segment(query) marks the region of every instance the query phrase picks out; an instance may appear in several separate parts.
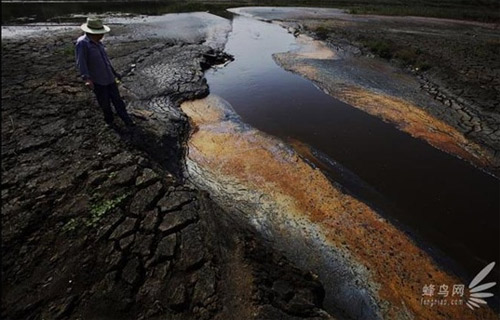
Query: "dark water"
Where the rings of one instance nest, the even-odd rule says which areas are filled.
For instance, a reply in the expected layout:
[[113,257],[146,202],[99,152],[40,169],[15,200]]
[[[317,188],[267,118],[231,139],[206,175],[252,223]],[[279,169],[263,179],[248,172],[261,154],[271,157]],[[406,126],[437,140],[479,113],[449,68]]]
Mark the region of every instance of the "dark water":
[[412,235],[422,246],[442,263],[460,274],[467,282],[491,261],[499,262],[499,213],[500,185],[498,180],[467,163],[431,147],[426,142],[415,139],[378,119],[345,104],[325,94],[309,81],[282,69],[272,60],[272,53],[285,52],[295,47],[294,37],[278,26],[235,15],[233,22],[233,30],[225,50],[234,55],[235,61],[223,68],[208,72],[207,77],[211,92],[221,96],[231,103],[243,121],[263,131],[286,140],[294,139],[304,142],[312,147],[317,158],[316,162],[333,180],[339,182],[346,190],[364,201]]

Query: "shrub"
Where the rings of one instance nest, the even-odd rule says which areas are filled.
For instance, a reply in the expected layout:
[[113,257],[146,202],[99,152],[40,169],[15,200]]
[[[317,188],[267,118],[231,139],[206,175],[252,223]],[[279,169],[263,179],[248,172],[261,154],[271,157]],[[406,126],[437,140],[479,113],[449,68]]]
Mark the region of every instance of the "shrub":
[[405,65],[411,65],[415,64],[419,57],[419,55],[415,49],[411,48],[404,48],[398,50],[394,53],[394,57],[399,60]]
[[326,27],[322,26],[320,26],[316,28],[315,27],[314,31],[318,38],[322,40],[323,40],[327,39],[329,32],[329,31]]
[[393,55],[393,45],[391,42],[384,40],[374,40],[368,42],[367,45],[370,50],[370,51],[379,56],[386,59],[391,59]]

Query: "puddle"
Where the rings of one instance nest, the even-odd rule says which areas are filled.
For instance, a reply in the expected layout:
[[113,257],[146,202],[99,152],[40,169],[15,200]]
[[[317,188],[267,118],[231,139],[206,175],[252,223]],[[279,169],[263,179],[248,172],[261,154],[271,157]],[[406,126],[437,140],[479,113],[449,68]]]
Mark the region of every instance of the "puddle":
[[244,122],[259,130],[293,143],[299,152],[322,169],[332,180],[342,185],[345,191],[366,203],[411,235],[442,264],[450,267],[466,279],[470,279],[490,261],[499,261],[499,181],[468,163],[434,148],[424,141],[416,139],[379,119],[339,101],[321,91],[309,81],[278,67],[272,58],[272,54],[299,49],[295,38],[284,29],[274,24],[258,21],[247,17],[235,16],[232,23],[233,27],[225,50],[235,56],[235,61],[224,67],[206,73],[211,93],[220,96],[229,102]]

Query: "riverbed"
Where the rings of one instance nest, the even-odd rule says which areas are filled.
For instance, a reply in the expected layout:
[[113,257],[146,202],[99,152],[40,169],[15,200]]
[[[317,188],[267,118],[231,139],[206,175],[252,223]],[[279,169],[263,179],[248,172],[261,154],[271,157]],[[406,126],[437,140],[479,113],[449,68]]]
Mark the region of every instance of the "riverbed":
[[[391,298],[389,293],[375,293],[392,283],[387,277],[397,277],[383,272],[384,282],[378,283],[375,276],[359,265],[376,270],[373,256],[367,264],[359,262],[377,251],[386,253],[394,246],[409,253],[406,257],[382,259],[390,270],[404,269],[403,274],[415,273],[412,281],[421,285],[426,278],[416,275],[433,263],[422,257],[419,266],[410,263],[421,249],[441,266],[465,278],[471,277],[489,261],[497,261],[498,209],[498,180],[470,163],[438,149],[426,142],[400,130],[395,126],[332,97],[313,83],[280,67],[273,58],[279,53],[291,52],[322,61],[337,60],[336,54],[310,38],[295,39],[293,32],[277,24],[237,15],[232,20],[232,28],[225,50],[234,56],[235,61],[208,72],[206,76],[212,97],[197,103],[183,105],[183,109],[192,120],[196,128],[189,146],[188,169],[199,185],[209,190],[216,199],[230,210],[244,212],[250,221],[302,266],[318,272],[321,280],[327,287],[325,303],[327,311],[346,304],[332,286],[351,287],[354,280],[363,283],[359,292],[348,291],[352,301],[344,312],[355,318],[374,317],[378,314],[391,315],[401,318],[405,312],[421,314],[422,310],[415,306],[380,310],[380,299],[401,299],[403,288]],[[383,236],[369,232],[358,238],[346,239],[338,224],[371,225],[371,214],[390,220],[375,228],[385,229]],[[359,201],[369,205],[367,216],[356,223],[347,217],[335,217],[339,202],[346,212],[354,213],[360,205]],[[327,235],[333,232],[344,240],[340,242],[356,253],[359,249],[351,248],[362,243],[366,246],[364,254],[346,253]],[[329,183],[351,200],[342,200],[324,184]],[[382,247],[372,246],[376,236],[381,236],[385,243]],[[394,225],[407,234],[401,235],[389,225]],[[316,259],[307,254],[310,249],[318,255]],[[320,169],[324,176],[314,173],[314,168]],[[289,149],[282,142],[292,145],[295,149]],[[463,237],[477,229],[473,236]],[[404,275],[400,281],[409,281]]]
[[436,149],[424,142],[398,130],[394,126],[331,97],[308,80],[280,68],[273,59],[273,54],[293,50],[298,51],[300,47],[294,36],[278,25],[236,15],[232,21],[232,28],[225,50],[235,56],[235,61],[222,68],[217,68],[206,74],[211,93],[217,94],[229,102],[245,123],[297,146],[297,151],[324,170],[333,182],[339,184],[349,193],[362,200],[428,244],[430,251],[438,249],[459,263],[471,277],[486,261],[496,261],[498,257],[498,205],[497,196],[499,192],[498,180],[463,160]]

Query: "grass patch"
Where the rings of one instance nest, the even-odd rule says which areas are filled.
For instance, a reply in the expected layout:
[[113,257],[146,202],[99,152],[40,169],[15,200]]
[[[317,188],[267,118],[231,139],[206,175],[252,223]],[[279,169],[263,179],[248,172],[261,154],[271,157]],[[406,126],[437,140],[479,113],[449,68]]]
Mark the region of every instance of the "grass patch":
[[316,27],[313,31],[317,36],[320,40],[324,40],[327,39],[328,35],[330,32],[327,27],[322,26]]
[[85,227],[91,228],[96,227],[101,219],[112,210],[119,206],[130,194],[124,194],[113,199],[98,199],[100,195],[93,195],[93,203],[90,210],[90,215],[86,217],[71,218],[62,228],[62,232],[66,233],[74,231],[78,228]]
[[403,48],[396,50],[393,56],[405,65],[410,65],[415,64],[415,62],[419,59],[419,55],[420,55],[419,51],[413,48]]
[[421,71],[429,70],[432,67],[421,50],[417,48],[400,46],[389,40],[380,39],[374,40],[359,39],[362,45],[375,55],[387,60],[393,60],[404,67],[411,67]]
[[114,199],[108,200],[102,200],[92,205],[90,213],[90,217],[87,218],[84,222],[85,226],[90,227],[95,227],[102,217],[110,211],[118,206],[129,194],[124,194]]
[[412,67],[418,70],[423,71],[429,70],[431,67],[430,63],[422,56],[422,52],[418,49],[412,48],[404,48],[397,50],[394,54],[394,58],[398,60],[402,65],[408,67]]
[[73,231],[79,226],[78,220],[75,218],[71,218],[62,228],[62,232],[65,233]]
[[58,50],[58,52],[65,56],[70,57],[74,57],[75,55],[75,46],[72,44],[67,44],[62,48]]
[[380,57],[388,60],[392,58],[396,49],[394,45],[391,41],[383,40],[371,40],[369,41],[368,41],[364,44],[371,52]]

